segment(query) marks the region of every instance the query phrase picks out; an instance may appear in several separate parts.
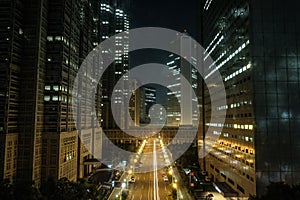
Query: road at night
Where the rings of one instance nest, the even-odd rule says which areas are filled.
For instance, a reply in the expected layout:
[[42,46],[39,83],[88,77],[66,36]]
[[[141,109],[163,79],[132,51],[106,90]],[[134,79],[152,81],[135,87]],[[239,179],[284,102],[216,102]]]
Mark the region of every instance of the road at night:
[[[171,193],[170,182],[165,182],[163,179],[163,173],[165,173],[165,169],[163,167],[165,166],[165,162],[159,143],[151,140],[149,140],[145,145],[141,159],[141,167],[135,169],[135,175],[136,180],[133,187],[130,200],[158,200],[163,199],[165,200],[172,199]],[[140,172],[146,172],[144,173],[138,173]]]

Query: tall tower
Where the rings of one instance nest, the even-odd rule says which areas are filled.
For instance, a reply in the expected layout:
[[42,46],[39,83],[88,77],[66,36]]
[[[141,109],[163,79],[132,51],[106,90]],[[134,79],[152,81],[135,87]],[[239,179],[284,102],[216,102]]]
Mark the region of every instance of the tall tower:
[[[117,117],[121,120],[121,128],[128,128],[127,125],[128,124],[125,116],[124,97],[128,97],[128,78],[125,77],[123,83],[119,85],[122,88],[115,88],[117,81],[128,71],[129,67],[129,60],[128,56],[129,46],[129,35],[122,37],[116,37],[114,50],[115,58],[115,62],[107,69],[102,78],[102,96],[103,110],[102,115],[103,121],[102,125],[104,129],[117,128],[114,118],[111,111],[111,101],[113,101],[113,104],[119,112]],[[106,39],[113,35],[129,30],[129,17],[128,13],[129,5],[128,1],[122,1],[116,0],[112,1],[102,0],[101,3],[101,19],[102,40]],[[112,92],[115,92],[115,99],[111,99]],[[105,55],[106,52],[101,52]]]
[[1,17],[0,28],[2,37],[0,39],[0,113],[0,179],[8,179],[12,181],[16,180],[17,174],[18,136],[20,132],[18,129],[19,102],[21,78],[22,60],[23,53],[20,47],[22,47],[24,42],[23,31],[23,21],[22,21],[24,13],[22,4],[15,1],[0,1],[0,11]]
[[[171,44],[174,48],[179,48],[182,55],[184,55],[184,58],[173,54],[169,54],[167,65],[172,72],[172,75],[168,77],[169,81],[169,85],[167,86],[170,90],[167,94],[168,98],[167,105],[167,122],[168,126],[180,126],[178,125],[189,126],[194,125],[194,122],[198,116],[194,116],[195,114],[193,110],[193,102],[196,103],[197,99],[193,98],[192,94],[193,90],[197,90],[197,74],[196,69],[192,68],[192,64],[188,63],[185,59],[190,59],[195,66],[197,64],[196,55],[196,50],[189,35],[185,32],[177,36],[179,37]],[[183,81],[183,76],[187,81],[187,82]]]
[[78,136],[71,110],[71,93],[76,74],[80,65],[79,60],[80,23],[80,16],[77,12],[80,8],[79,0],[74,0],[64,1],[55,0],[49,1],[47,43],[47,50],[46,54],[47,60],[46,66],[45,85],[44,87],[45,93],[44,99],[45,103],[43,145],[43,151],[45,154],[43,157],[43,167],[42,174],[44,181],[50,176],[55,178],[66,177],[72,180],[77,180],[77,154]]
[[[215,144],[211,144],[213,149],[205,159],[206,163],[206,168],[210,177],[218,184],[226,184],[233,188],[240,196],[256,195],[261,196],[269,183],[282,181],[288,184],[299,184],[300,177],[299,156],[299,138],[296,133],[300,131],[299,122],[299,95],[294,93],[300,91],[299,82],[299,73],[297,59],[299,52],[297,45],[300,30],[296,20],[300,18],[298,10],[300,6],[299,2],[287,4],[277,0],[257,1],[236,1],[208,0],[203,2],[201,9],[203,10],[203,45],[206,50],[204,57],[204,62],[209,65],[204,78],[207,79],[219,70],[223,78],[227,95],[227,104],[219,107],[209,107],[210,100],[207,89],[205,93],[205,127],[223,127],[223,131],[216,133],[220,135],[219,141]],[[227,112],[225,124],[210,124],[210,110],[226,110]],[[213,58],[214,63],[209,63],[208,55]]]
[[33,180],[36,186],[40,186],[41,170],[41,163],[43,120],[44,104],[43,93],[45,65],[46,36],[47,24],[47,1],[26,1],[28,0],[16,1],[1,1],[0,5],[1,22],[0,29],[2,33],[1,39],[1,65],[0,69],[1,73],[0,100],[1,104],[0,113],[1,151],[1,168],[0,173],[2,178],[32,181]]
[[[90,152],[82,146],[87,145],[95,146],[95,138],[101,138],[101,131],[94,129],[93,123],[95,123],[96,115],[100,115],[100,87],[97,88],[97,96],[89,101],[96,101],[95,108],[88,107],[91,102],[84,102],[87,108],[85,113],[73,120],[72,105],[72,93],[73,83],[81,63],[93,48],[91,31],[94,25],[93,20],[96,19],[91,11],[92,4],[88,1],[74,0],[61,1],[57,0],[50,1],[44,0],[22,0],[16,1],[0,1],[0,30],[1,34],[0,69],[0,136],[0,166],[0,173],[1,179],[7,179],[34,182],[37,187],[50,176],[54,178],[66,177],[73,181],[85,174],[78,171],[89,173],[90,169],[83,168],[84,159],[92,158],[91,153],[95,153],[94,149]],[[84,90],[89,84],[91,80],[85,80],[80,87]],[[83,129],[76,130],[74,120],[81,124]],[[85,137],[85,144],[81,145],[78,135]]]

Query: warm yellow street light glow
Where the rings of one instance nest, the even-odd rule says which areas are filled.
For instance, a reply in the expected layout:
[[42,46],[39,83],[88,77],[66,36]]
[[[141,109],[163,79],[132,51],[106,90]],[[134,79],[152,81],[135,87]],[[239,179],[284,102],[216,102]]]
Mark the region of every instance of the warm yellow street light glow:
[[173,188],[177,189],[175,188],[177,188],[177,184],[175,183],[173,183]]

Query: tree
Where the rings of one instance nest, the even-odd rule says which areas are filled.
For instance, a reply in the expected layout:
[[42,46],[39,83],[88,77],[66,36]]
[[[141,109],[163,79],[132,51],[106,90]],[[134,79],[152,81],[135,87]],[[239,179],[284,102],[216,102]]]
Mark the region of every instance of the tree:
[[8,181],[3,181],[5,182],[1,182],[0,185],[0,199],[11,200],[15,199],[14,198],[13,195],[13,191],[12,184]]
[[56,186],[57,182],[56,181],[53,177],[49,177],[46,182],[46,183],[43,184],[41,188],[41,192],[46,199],[51,199],[51,198],[55,192],[56,190]]
[[43,198],[42,194],[41,194],[39,189],[38,189],[34,186],[34,182],[32,181],[19,181],[14,184],[12,188],[13,188],[14,199],[17,200],[42,200]]

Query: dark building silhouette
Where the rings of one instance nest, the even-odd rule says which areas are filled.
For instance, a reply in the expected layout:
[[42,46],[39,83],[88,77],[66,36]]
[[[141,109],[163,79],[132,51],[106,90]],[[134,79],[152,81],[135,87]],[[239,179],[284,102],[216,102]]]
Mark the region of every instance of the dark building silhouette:
[[[96,101],[96,108],[87,108],[85,115],[81,115],[75,120],[85,128],[77,131],[72,113],[72,93],[73,83],[80,65],[87,55],[100,40],[99,34],[93,34],[95,30],[101,30],[97,21],[101,13],[93,13],[93,7],[97,6],[96,1],[66,0],[68,1],[52,0],[32,1],[22,0],[0,1],[0,41],[1,45],[0,50],[0,144],[0,175],[2,179],[34,181],[37,187],[50,176],[57,178],[66,177],[71,180],[75,180],[86,175],[91,172],[91,166],[84,165],[84,160],[91,158],[93,152],[88,151],[85,145],[95,145],[94,138],[101,139],[101,130],[95,130],[93,125],[95,118],[101,116],[101,88],[98,87],[96,97],[90,101]],[[84,146],[78,136],[85,138]],[[88,87],[87,84],[82,83],[81,88]],[[86,103],[87,107],[91,104]]]
[[2,178],[14,180],[19,179],[34,180],[36,185],[40,185],[41,173],[42,139],[43,127],[44,99],[44,90],[43,86],[45,69],[45,61],[47,21],[47,1],[25,1],[1,1],[0,5],[1,25],[1,65],[0,69],[1,83],[0,95],[1,109],[0,113],[1,151],[1,174]]

